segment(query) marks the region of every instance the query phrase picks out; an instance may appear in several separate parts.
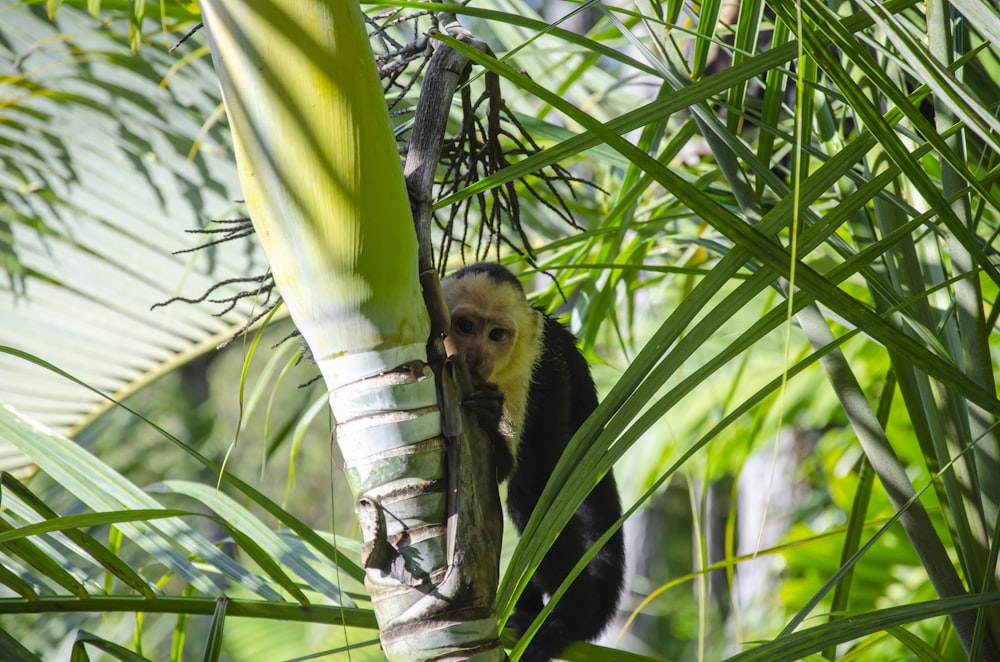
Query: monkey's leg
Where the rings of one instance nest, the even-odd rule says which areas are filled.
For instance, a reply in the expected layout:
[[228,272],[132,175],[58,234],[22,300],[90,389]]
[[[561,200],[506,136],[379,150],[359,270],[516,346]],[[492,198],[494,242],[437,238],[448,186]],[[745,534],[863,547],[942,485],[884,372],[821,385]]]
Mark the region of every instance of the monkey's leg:
[[[532,641],[522,659],[531,662],[542,662],[558,654],[573,641],[590,639],[600,633],[607,621],[607,602],[612,596],[602,595],[600,578],[595,575],[592,563],[577,578],[561,598]],[[578,515],[574,515],[535,573],[527,590],[523,593],[511,620],[512,625],[521,623],[521,631],[529,625],[541,608],[541,596],[553,594],[585,551],[586,536],[580,534],[583,523]]]

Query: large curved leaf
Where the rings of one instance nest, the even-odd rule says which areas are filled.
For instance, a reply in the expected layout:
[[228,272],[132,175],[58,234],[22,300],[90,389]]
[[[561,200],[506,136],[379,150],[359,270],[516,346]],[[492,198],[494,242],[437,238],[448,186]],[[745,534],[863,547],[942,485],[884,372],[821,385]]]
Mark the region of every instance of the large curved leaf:
[[[185,243],[180,230],[203,227],[213,218],[238,215],[238,187],[224,126],[214,123],[219,103],[214,74],[204,58],[187,59],[194,47],[167,55],[161,33],[136,57],[120,36],[121,26],[107,28],[82,12],[63,7],[52,24],[40,9],[15,5],[0,10],[0,251],[8,275],[0,283],[0,343],[36,355],[106,393],[122,395],[229,337],[256,309],[253,301],[242,302],[221,315],[222,305],[206,302],[151,308],[176,295],[196,296],[221,280],[258,274],[265,270],[261,256],[248,246],[217,246],[196,255],[171,253],[217,237],[195,234]],[[71,430],[106,405],[97,394],[20,359],[5,354],[0,357],[0,401],[11,403],[27,416],[60,430]],[[255,286],[236,282],[212,293],[219,300]]]

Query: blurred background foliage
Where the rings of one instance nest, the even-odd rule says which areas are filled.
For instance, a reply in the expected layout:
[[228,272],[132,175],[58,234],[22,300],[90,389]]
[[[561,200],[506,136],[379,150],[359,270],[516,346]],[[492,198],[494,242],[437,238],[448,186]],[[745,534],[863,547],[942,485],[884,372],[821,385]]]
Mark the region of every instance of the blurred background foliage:
[[[625,525],[630,557],[628,593],[605,645],[672,660],[723,659],[752,642],[779,641],[782,630],[934,599],[950,573],[917,554],[879,477],[903,475],[917,491],[929,518],[913,525],[919,539],[938,541],[952,574],[974,592],[995,592],[999,452],[996,438],[997,194],[1000,18],[993,4],[970,0],[944,5],[803,2],[803,41],[796,42],[795,6],[786,2],[589,2],[476,0],[451,7],[471,31],[528,80],[504,80],[505,101],[545,152],[510,159],[536,166],[557,161],[582,181],[564,192],[578,230],[517,180],[524,243],[508,225],[502,238],[473,217],[456,235],[449,262],[532,252],[519,266],[534,301],[561,316],[582,341],[602,394],[614,394],[649,351],[661,373],[627,390],[634,417],[607,432],[625,507],[641,504]],[[0,399],[116,470],[119,481],[146,489],[163,507],[217,514],[238,528],[262,521],[348,597],[299,577],[323,604],[365,608],[363,590],[316,540],[307,545],[246,489],[222,485],[241,510],[223,516],[210,496],[183,497],[164,480],[216,487],[220,464],[357,563],[353,506],[330,449],[331,422],[311,364],[295,360],[299,347],[279,307],[258,340],[254,331],[215,351],[271,300],[252,280],[267,269],[252,237],[175,255],[221,236],[184,233],[242,213],[228,136],[202,34],[167,52],[198,21],[196,3],[6,3],[0,5],[0,249],[6,275],[0,287]],[[136,616],[124,602],[102,614],[27,608],[39,596],[66,596],[68,588],[42,560],[66,567],[91,594],[128,595],[129,590],[65,550],[73,546],[57,535],[38,536],[34,550],[3,542],[2,643],[46,659],[65,659],[70,649],[109,650],[113,642],[153,659],[199,654],[221,641],[217,659],[295,659],[318,655],[381,659],[371,629],[264,618],[219,618],[193,600],[213,593],[185,575],[186,565],[138,545],[111,519],[85,529],[166,594],[193,597],[177,614]],[[816,638],[815,659],[966,659],[949,620],[941,615],[830,646]],[[60,516],[115,510],[95,505],[103,487],[68,488],[5,409],[2,467]],[[214,519],[186,516],[190,530],[261,577],[274,576]],[[235,600],[268,592],[185,543],[177,546]],[[788,257],[793,235],[799,242],[796,302],[818,301],[816,317],[787,319]],[[420,37],[432,21],[425,16],[392,27],[372,45],[381,56]],[[3,531],[40,520],[29,499],[4,484]],[[386,78],[397,130],[404,138],[417,89]],[[399,12],[446,7],[403,1],[364,4],[374,26],[392,23]],[[624,135],[651,163],[602,143],[602,128]],[[845,340],[832,368],[811,354],[835,337]],[[996,602],[974,641],[1000,636]],[[727,224],[731,215],[773,240],[765,245]],[[196,298],[220,281],[207,300],[150,308],[175,296]],[[165,438],[149,420],[207,458],[209,465]],[[148,421],[112,405],[82,383],[120,400]],[[871,544],[842,577],[837,569],[869,540]],[[514,168],[493,175],[482,187],[515,178]],[[546,100],[528,90],[529,80],[557,96]],[[938,472],[957,456],[964,472]],[[442,199],[443,212],[473,188]],[[740,337],[759,324],[762,332],[743,345]],[[476,68],[469,89],[484,83]]]

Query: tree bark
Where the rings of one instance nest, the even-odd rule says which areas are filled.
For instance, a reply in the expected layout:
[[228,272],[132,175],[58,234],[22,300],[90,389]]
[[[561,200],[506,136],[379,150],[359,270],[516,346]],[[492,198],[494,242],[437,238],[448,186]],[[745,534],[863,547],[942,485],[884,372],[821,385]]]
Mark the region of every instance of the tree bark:
[[[335,436],[355,499],[362,532],[362,559],[384,650],[389,660],[504,659],[494,609],[501,529],[500,508],[488,443],[462,411],[463,366],[447,361],[434,373],[426,358],[430,346],[438,363],[443,357],[441,331],[447,327],[433,279],[427,283],[437,320],[432,329],[420,291],[417,239],[393,134],[359,4],[342,0],[273,0],[251,6],[238,0],[204,0],[202,12],[231,127],[245,203],[285,304],[324,376],[336,422]],[[448,412],[442,425],[439,397]],[[432,178],[437,155],[428,164]]]

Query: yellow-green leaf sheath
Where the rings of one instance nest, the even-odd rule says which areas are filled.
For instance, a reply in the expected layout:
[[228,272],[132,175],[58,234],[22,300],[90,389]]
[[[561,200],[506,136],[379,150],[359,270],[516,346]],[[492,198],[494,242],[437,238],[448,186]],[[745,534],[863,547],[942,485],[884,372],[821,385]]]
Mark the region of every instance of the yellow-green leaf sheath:
[[248,3],[240,0],[208,0],[201,3],[228,114],[246,203],[290,314],[307,341],[330,387],[356,378],[359,371],[370,374],[423,355],[428,329],[417,277],[417,246],[400,163],[359,6],[351,0],[286,0]]

